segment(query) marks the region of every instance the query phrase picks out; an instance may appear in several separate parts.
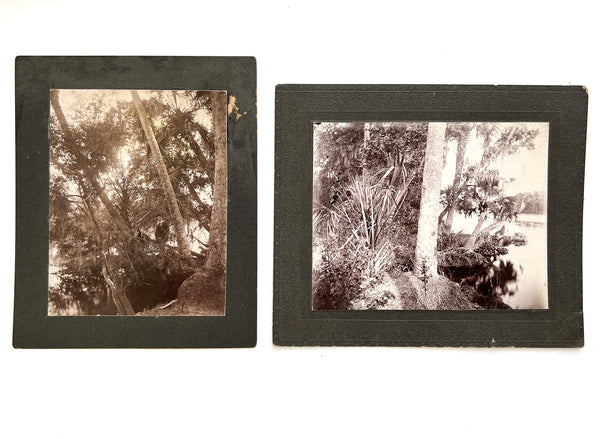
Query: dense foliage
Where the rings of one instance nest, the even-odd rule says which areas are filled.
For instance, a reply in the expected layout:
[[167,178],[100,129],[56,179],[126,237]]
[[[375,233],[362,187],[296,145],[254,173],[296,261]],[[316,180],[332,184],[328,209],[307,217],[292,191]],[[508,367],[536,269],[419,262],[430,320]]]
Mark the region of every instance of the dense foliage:
[[353,124],[319,124],[315,128],[315,142],[314,173],[314,242],[321,259],[314,268],[316,308],[344,307],[372,285],[382,273],[394,267],[411,268],[416,234],[427,126],[422,123],[385,123]]

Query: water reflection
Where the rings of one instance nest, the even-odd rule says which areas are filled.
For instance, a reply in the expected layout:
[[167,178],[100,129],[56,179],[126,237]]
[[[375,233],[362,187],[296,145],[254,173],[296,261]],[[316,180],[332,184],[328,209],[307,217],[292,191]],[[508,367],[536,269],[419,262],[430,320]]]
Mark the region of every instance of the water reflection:
[[[527,237],[527,244],[522,246],[511,245],[507,247],[508,253],[499,257],[491,266],[465,277],[463,272],[462,282],[474,286],[478,293],[486,297],[501,297],[503,302],[514,309],[548,309],[547,282],[547,228],[546,215],[520,214],[517,220],[506,224],[505,235],[513,235],[519,232]],[[474,225],[469,222],[474,220],[460,216],[462,220],[457,224],[458,230],[471,230]]]
[[476,289],[480,294],[489,295],[496,294],[502,296],[512,296],[518,291],[518,283],[517,281],[519,274],[511,261],[499,260],[487,268],[485,275],[479,277],[476,283]]

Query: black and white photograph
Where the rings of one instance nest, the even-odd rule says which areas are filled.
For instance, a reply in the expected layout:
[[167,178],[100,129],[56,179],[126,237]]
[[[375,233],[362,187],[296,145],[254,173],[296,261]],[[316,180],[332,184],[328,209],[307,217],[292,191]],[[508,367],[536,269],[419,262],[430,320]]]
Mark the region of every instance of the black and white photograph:
[[545,122],[315,122],[313,129],[313,167],[312,310],[435,310],[548,309],[547,269],[547,229],[546,225],[548,144],[549,124]]
[[49,141],[50,145],[48,316],[167,316],[172,315],[221,316],[225,314],[227,227],[227,93],[223,91],[188,90],[106,90],[52,89],[50,95]]

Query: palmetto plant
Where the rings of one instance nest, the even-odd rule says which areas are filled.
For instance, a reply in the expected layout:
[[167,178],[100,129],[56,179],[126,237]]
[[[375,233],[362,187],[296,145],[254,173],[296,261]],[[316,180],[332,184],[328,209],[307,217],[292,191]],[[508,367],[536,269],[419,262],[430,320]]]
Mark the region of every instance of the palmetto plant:
[[386,233],[398,214],[406,197],[408,189],[415,176],[407,177],[406,172],[403,173],[402,184],[398,187],[389,185],[389,177],[396,167],[392,166],[372,174],[365,173],[353,177],[345,187],[336,189],[340,195],[337,201],[329,206],[315,206],[313,219],[315,229],[323,232],[325,236],[326,247],[330,250],[329,255],[334,259],[338,257],[343,253],[348,253],[356,259],[364,259],[370,275],[376,275],[386,270],[393,258],[393,253],[389,237]]
[[[506,196],[503,192],[502,184],[503,180],[499,175],[498,170],[488,170],[477,172],[476,168],[472,167],[468,171],[468,181],[469,183],[464,191],[460,196],[457,206],[460,211],[467,216],[475,215],[478,216],[478,222],[469,239],[465,244],[466,248],[474,249],[477,241],[481,233],[490,230],[498,225],[503,221],[512,220],[516,215],[516,207],[513,198]],[[484,223],[487,219],[493,217],[494,221],[490,226],[483,230],[482,229]]]

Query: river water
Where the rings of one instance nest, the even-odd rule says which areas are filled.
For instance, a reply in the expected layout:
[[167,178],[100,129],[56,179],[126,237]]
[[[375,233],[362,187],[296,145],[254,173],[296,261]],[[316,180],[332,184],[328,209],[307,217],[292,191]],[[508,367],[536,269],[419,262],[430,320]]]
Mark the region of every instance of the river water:
[[[503,301],[514,309],[548,309],[547,278],[547,228],[546,215],[520,214],[516,221],[506,223],[505,235],[512,235],[517,232],[524,234],[527,238],[527,244],[523,246],[508,245],[508,253],[500,257],[494,264],[489,274],[501,280],[502,297]],[[455,215],[452,231],[461,231],[465,233],[471,233],[475,227],[477,221],[476,217],[466,218],[461,215]]]

